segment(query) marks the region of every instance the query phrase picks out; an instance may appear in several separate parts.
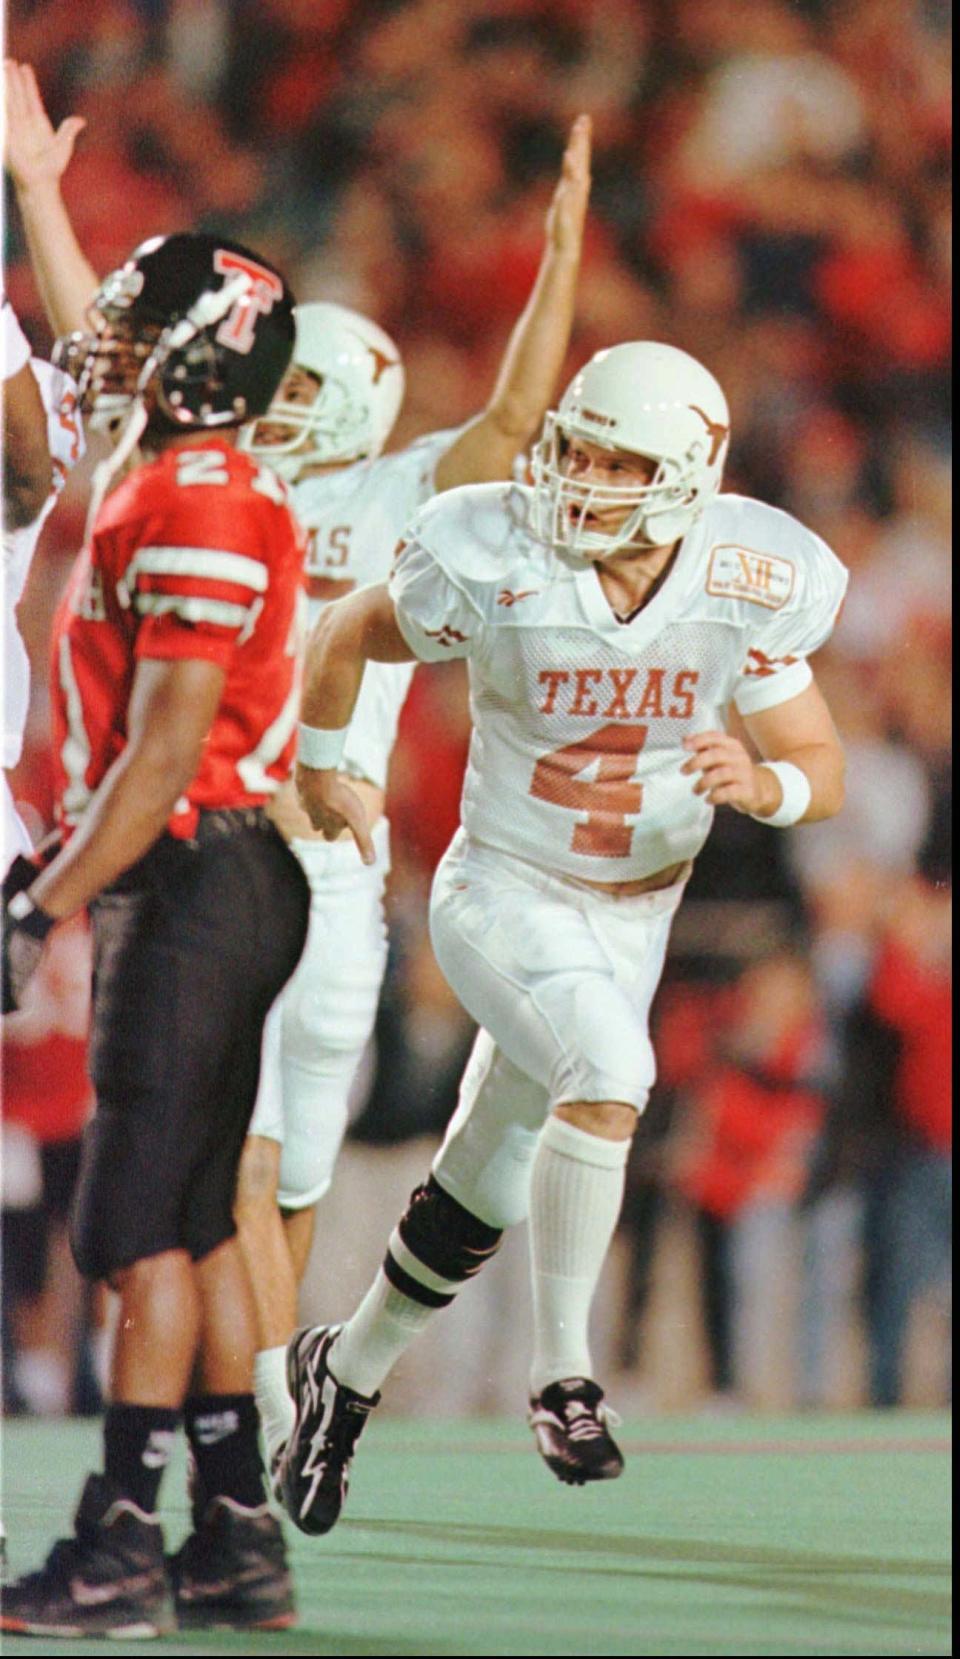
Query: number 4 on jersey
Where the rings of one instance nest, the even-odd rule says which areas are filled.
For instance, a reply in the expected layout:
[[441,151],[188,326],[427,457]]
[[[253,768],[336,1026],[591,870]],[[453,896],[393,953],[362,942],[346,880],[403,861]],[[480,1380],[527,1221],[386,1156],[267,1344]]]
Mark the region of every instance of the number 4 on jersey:
[[533,797],[587,816],[586,821],[575,826],[571,843],[573,852],[594,857],[627,857],[630,853],[632,830],[626,816],[638,814],[642,806],[643,786],[633,779],[638,757],[647,739],[648,726],[610,724],[584,737],[581,741],[562,747],[540,758],[534,770],[529,792]]

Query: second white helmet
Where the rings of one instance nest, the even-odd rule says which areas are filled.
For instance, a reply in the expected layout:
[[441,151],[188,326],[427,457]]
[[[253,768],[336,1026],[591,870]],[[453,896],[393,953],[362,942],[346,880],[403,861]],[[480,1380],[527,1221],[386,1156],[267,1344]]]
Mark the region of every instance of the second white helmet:
[[[714,376],[692,356],[670,345],[647,341],[625,343],[597,352],[567,386],[557,410],[547,415],[543,435],[533,452],[534,524],[537,534],[554,546],[586,559],[608,556],[629,544],[661,546],[683,537],[719,489],[729,438],[729,412],[724,394]],[[593,485],[588,479],[566,477],[563,455],[571,439],[582,439],[600,448],[642,456],[656,463],[655,476],[647,483]],[[631,509],[615,533],[586,528],[591,514],[618,504]]]
[[[405,383],[402,362],[396,344],[380,326],[362,314],[332,302],[314,302],[295,307],[296,335],[291,367],[305,369],[320,382],[315,398],[309,404],[286,401],[282,386],[266,415],[243,430],[239,447],[264,460],[286,480],[293,481],[305,465],[354,461],[377,456],[386,444],[402,404]],[[288,435],[277,438],[270,428],[288,428]]]

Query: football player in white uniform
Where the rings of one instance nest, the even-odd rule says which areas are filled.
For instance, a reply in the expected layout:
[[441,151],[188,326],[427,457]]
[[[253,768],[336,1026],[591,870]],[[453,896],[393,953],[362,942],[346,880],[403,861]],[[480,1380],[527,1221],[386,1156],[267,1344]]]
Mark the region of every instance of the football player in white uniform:
[[30,346],[8,299],[4,296],[2,302],[3,511],[3,530],[23,528],[34,521],[48,496],[52,480],[51,458],[48,450],[46,414],[36,378],[30,365]]
[[[364,857],[373,847],[362,803],[336,769],[366,661],[468,659],[473,730],[460,829],[437,872],[430,906],[436,958],[462,1002],[482,1027],[442,1149],[391,1237],[382,1271],[346,1326],[302,1330],[290,1345],[288,1365],[298,1420],[279,1470],[285,1506],[303,1531],[324,1532],[338,1517],[355,1440],[394,1360],[495,1250],[503,1228],[529,1215],[535,1316],[530,1418],[540,1452],[559,1479],[574,1484],[617,1476],[623,1468],[601,1387],[593,1378],[587,1335],[589,1307],[621,1205],[627,1147],[655,1076],[647,1019],[684,882],[720,804],[781,827],[834,815],[843,800],[843,752],[806,659],[832,631],[847,575],[827,545],[787,514],[755,500],[718,492],[730,431],[726,400],[713,375],[683,351],[642,341],[599,352],[572,381],[534,452],[533,484],[460,489],[428,505],[408,529],[388,584],[366,589],[328,610],[308,646],[297,779],[311,821],[331,837],[349,825]],[[761,759],[723,728],[732,703]]]
[[[76,389],[70,377],[44,360],[29,356],[29,348],[7,299],[3,301],[5,366],[12,374],[29,367],[32,383],[40,400],[46,445],[48,489],[31,521],[3,527],[3,769],[15,767],[20,758],[30,696],[30,664],[18,627],[16,612],[24,590],[30,566],[43,527],[69,471],[83,454],[84,442]],[[5,872],[17,853],[30,854],[32,847],[31,839],[15,808],[8,781],[3,779],[2,857]]]
[[[76,388],[70,379],[47,362],[31,357],[29,344],[8,299],[3,296],[4,507],[2,589],[3,627],[3,745],[2,822],[0,826],[0,859],[4,876],[18,854],[26,856],[32,852],[31,837],[16,808],[5,771],[19,762],[29,705],[31,667],[16,616],[40,533],[70,468],[83,454],[83,434],[76,406]],[[6,1546],[3,1525],[0,1521],[0,1576],[5,1574]]]
[[[394,454],[381,455],[401,406],[405,379],[397,346],[377,324],[339,305],[320,303],[298,307],[294,362],[268,415],[248,429],[240,445],[272,465],[291,486],[293,506],[308,535],[308,593],[313,622],[330,600],[387,577],[397,540],[413,516],[433,495],[465,483],[509,479],[516,456],[534,439],[554,391],[568,345],[589,187],[590,123],[583,116],[574,125],[548,216],[543,257],[529,302],[512,333],[492,396],[481,414],[460,429],[435,433]],[[298,1287],[309,1254],[317,1203],[329,1187],[346,1126],[350,1089],[373,1025],[387,955],[382,895],[389,867],[389,827],[383,813],[388,764],[413,665],[376,665],[365,680],[340,765],[362,800],[372,833],[369,864],[360,863],[349,830],[332,843],[312,828],[290,785],[277,796],[271,813],[303,862],[312,890],[311,928],[301,965],[268,1020],[258,1100],[240,1172],[236,1218],[254,1282],[260,1335],[256,1369],[257,1398],[270,1458],[275,1458],[294,1423],[286,1380],[286,1346],[296,1324]]]

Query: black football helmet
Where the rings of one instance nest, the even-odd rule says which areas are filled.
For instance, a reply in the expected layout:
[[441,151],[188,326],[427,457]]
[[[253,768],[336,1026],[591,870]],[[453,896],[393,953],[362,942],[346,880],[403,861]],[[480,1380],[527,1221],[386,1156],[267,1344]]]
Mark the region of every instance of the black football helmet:
[[279,271],[243,245],[205,233],[179,233],[142,242],[122,265],[105,278],[90,305],[91,333],[75,333],[58,342],[54,360],[77,380],[81,405],[92,427],[114,429],[139,397],[148,410],[147,431],[166,434],[200,429],[238,426],[265,412],[290,363],[295,335],[293,296]]

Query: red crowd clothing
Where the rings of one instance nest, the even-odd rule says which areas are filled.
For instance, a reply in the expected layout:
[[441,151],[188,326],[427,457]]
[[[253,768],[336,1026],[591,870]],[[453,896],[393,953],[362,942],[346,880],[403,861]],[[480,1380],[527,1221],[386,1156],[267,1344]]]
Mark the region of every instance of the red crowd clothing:
[[950,974],[920,961],[895,940],[887,940],[878,959],[870,992],[870,1002],[874,1011],[899,1033],[903,1047],[895,1085],[895,1098],[900,1111],[926,1144],[945,1153],[952,1148],[952,1001]]
[[681,1177],[681,1189],[701,1208],[721,1219],[735,1215],[748,1201],[762,1197],[792,1202],[800,1195],[808,1151],[823,1115],[823,1102],[817,1095],[803,1089],[771,1089],[745,1073],[725,1068],[706,1087],[697,1099],[707,1139],[701,1153]]
[[5,1019],[1,1051],[3,1120],[25,1126],[41,1144],[70,1141],[80,1134],[93,1106],[93,1092],[87,1069],[90,989],[90,940],[85,918],[79,915],[62,924],[52,934],[39,967],[29,987],[23,1010]]
[[805,1180],[810,1147],[822,1121],[825,1109],[822,1097],[801,1082],[801,1057],[809,1051],[814,1032],[802,1025],[785,1032],[762,1061],[762,1075],[726,1062],[696,1091],[696,1139],[679,1172],[679,1188],[702,1209],[719,1218],[732,1218],[749,1200],[764,1199],[792,1202],[798,1198]]
[[58,610],[53,629],[52,668],[54,750],[61,818],[73,826],[127,741],[127,711],[137,659],[203,659],[226,669],[224,691],[195,776],[167,826],[174,836],[191,837],[201,809],[260,805],[291,772],[300,691],[297,682],[298,638],[303,616],[303,543],[280,480],[217,436],[204,436],[187,446],[172,448],[131,474],[105,501]]
[[4,1120],[22,1124],[41,1142],[46,1144],[75,1138],[85,1126],[92,1104],[92,1089],[87,1070],[88,1041],[52,1029],[36,1043],[23,1044],[13,1035],[4,1037],[2,1063]]

